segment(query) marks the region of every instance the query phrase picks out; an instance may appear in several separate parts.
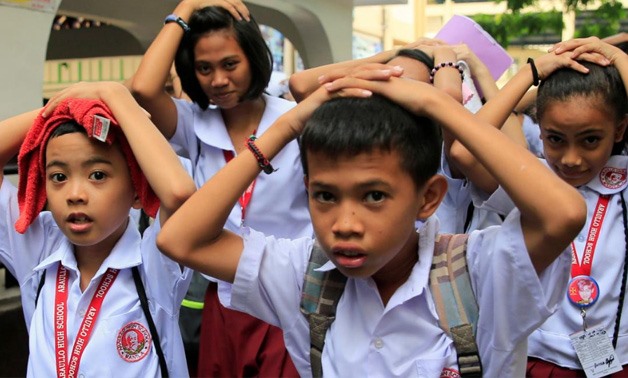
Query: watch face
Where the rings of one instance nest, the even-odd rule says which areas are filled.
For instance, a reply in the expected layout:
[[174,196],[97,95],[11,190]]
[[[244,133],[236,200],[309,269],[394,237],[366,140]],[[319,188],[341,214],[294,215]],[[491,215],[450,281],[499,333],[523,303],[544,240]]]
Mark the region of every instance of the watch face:
[[569,283],[567,295],[571,303],[580,308],[586,308],[594,304],[599,297],[599,287],[596,281],[592,277],[584,275],[574,277]]

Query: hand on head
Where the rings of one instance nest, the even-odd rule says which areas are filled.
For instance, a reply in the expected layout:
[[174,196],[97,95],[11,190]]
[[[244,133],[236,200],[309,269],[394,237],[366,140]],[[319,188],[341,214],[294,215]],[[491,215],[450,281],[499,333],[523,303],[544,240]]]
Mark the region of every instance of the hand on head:
[[423,50],[423,48],[428,47],[447,45],[447,44],[444,40],[430,38],[422,37],[413,42],[410,43],[403,46],[403,49],[419,49]]
[[195,9],[201,9],[210,6],[216,6],[221,7],[227,10],[236,20],[240,21],[243,19],[250,22],[250,14],[248,9],[241,0],[190,0],[195,2]]
[[[47,103],[42,113],[42,117],[46,118],[53,113],[55,108],[64,100],[68,98],[102,99],[102,91],[106,89],[109,86],[123,86],[122,84],[115,82],[79,82],[68,87],[56,93]],[[145,110],[141,108],[148,118],[150,118],[150,114]]]
[[349,76],[362,78],[368,80],[387,80],[393,77],[400,77],[403,73],[403,68],[380,63],[366,63],[356,67],[344,67],[332,71],[319,77],[318,82],[322,85],[326,83],[330,83],[340,78]]
[[603,41],[596,37],[590,37],[586,38],[581,38],[560,42],[548,50],[557,54],[570,53],[570,58],[584,60],[604,66],[607,65],[614,64],[619,57],[627,55],[622,50],[617,47]]
[[588,73],[588,69],[573,58],[569,52],[557,53],[555,52],[551,52],[534,59],[534,65],[535,65],[540,79],[544,80],[555,71],[562,68],[569,68],[582,73]]

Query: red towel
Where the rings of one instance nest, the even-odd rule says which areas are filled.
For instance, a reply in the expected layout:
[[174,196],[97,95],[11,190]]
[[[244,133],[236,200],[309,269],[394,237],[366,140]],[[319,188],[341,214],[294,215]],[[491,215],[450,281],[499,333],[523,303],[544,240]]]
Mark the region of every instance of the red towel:
[[119,143],[128,165],[133,185],[139,197],[145,212],[154,218],[159,207],[159,200],[146,180],[124,135],[117,122],[105,104],[101,100],[81,99],[70,98],[62,101],[46,119],[39,114],[27,134],[18,154],[18,171],[19,175],[18,194],[18,201],[20,212],[20,216],[15,225],[16,230],[23,234],[33,221],[44,208],[46,202],[44,157],[45,159],[45,147],[52,132],[62,124],[73,120],[85,127],[88,136],[101,140],[110,145],[115,141]]

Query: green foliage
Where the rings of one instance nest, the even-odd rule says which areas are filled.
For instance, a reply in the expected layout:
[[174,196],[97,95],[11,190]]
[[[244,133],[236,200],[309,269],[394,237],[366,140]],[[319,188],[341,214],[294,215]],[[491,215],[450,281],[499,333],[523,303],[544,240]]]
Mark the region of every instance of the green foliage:
[[597,36],[601,38],[613,35],[619,32],[621,25],[621,20],[627,18],[627,13],[620,1],[614,0],[602,3],[600,7],[596,10],[587,14],[587,17],[583,17],[582,11],[577,11],[576,13],[580,20],[582,20],[582,24],[578,25],[575,33],[575,37],[580,37]]
[[[478,14],[471,17],[479,24],[503,46],[507,47],[513,39],[528,36],[548,34],[561,37],[563,27],[562,12],[557,10],[540,13],[520,13],[521,9],[535,4],[538,0],[506,0],[509,12],[497,15]],[[621,26],[621,21],[627,17],[627,12],[623,7],[620,0],[602,0],[600,7],[593,11],[585,12],[580,9],[595,0],[563,0],[567,8],[576,11],[577,21],[575,33],[575,37],[596,36],[601,38],[618,33]],[[504,0],[495,0],[499,2]]]
[[471,17],[499,43],[504,47],[507,47],[512,39],[528,35],[535,35],[551,33],[560,35],[563,26],[562,17],[562,13],[557,11],[553,11],[542,13],[506,13],[498,15],[492,15],[478,14]]

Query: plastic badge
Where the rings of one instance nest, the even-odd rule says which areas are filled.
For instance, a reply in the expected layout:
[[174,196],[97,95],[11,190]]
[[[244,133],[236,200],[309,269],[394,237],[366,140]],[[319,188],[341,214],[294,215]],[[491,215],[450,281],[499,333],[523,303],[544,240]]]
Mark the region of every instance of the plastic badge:
[[599,287],[596,281],[592,277],[585,275],[580,275],[571,279],[568,285],[568,290],[567,294],[568,298],[572,304],[582,309],[590,307],[596,302],[599,297]]
[[587,378],[599,378],[622,370],[622,366],[612,345],[611,339],[603,327],[596,327],[588,330],[575,333],[570,336],[571,341]]

